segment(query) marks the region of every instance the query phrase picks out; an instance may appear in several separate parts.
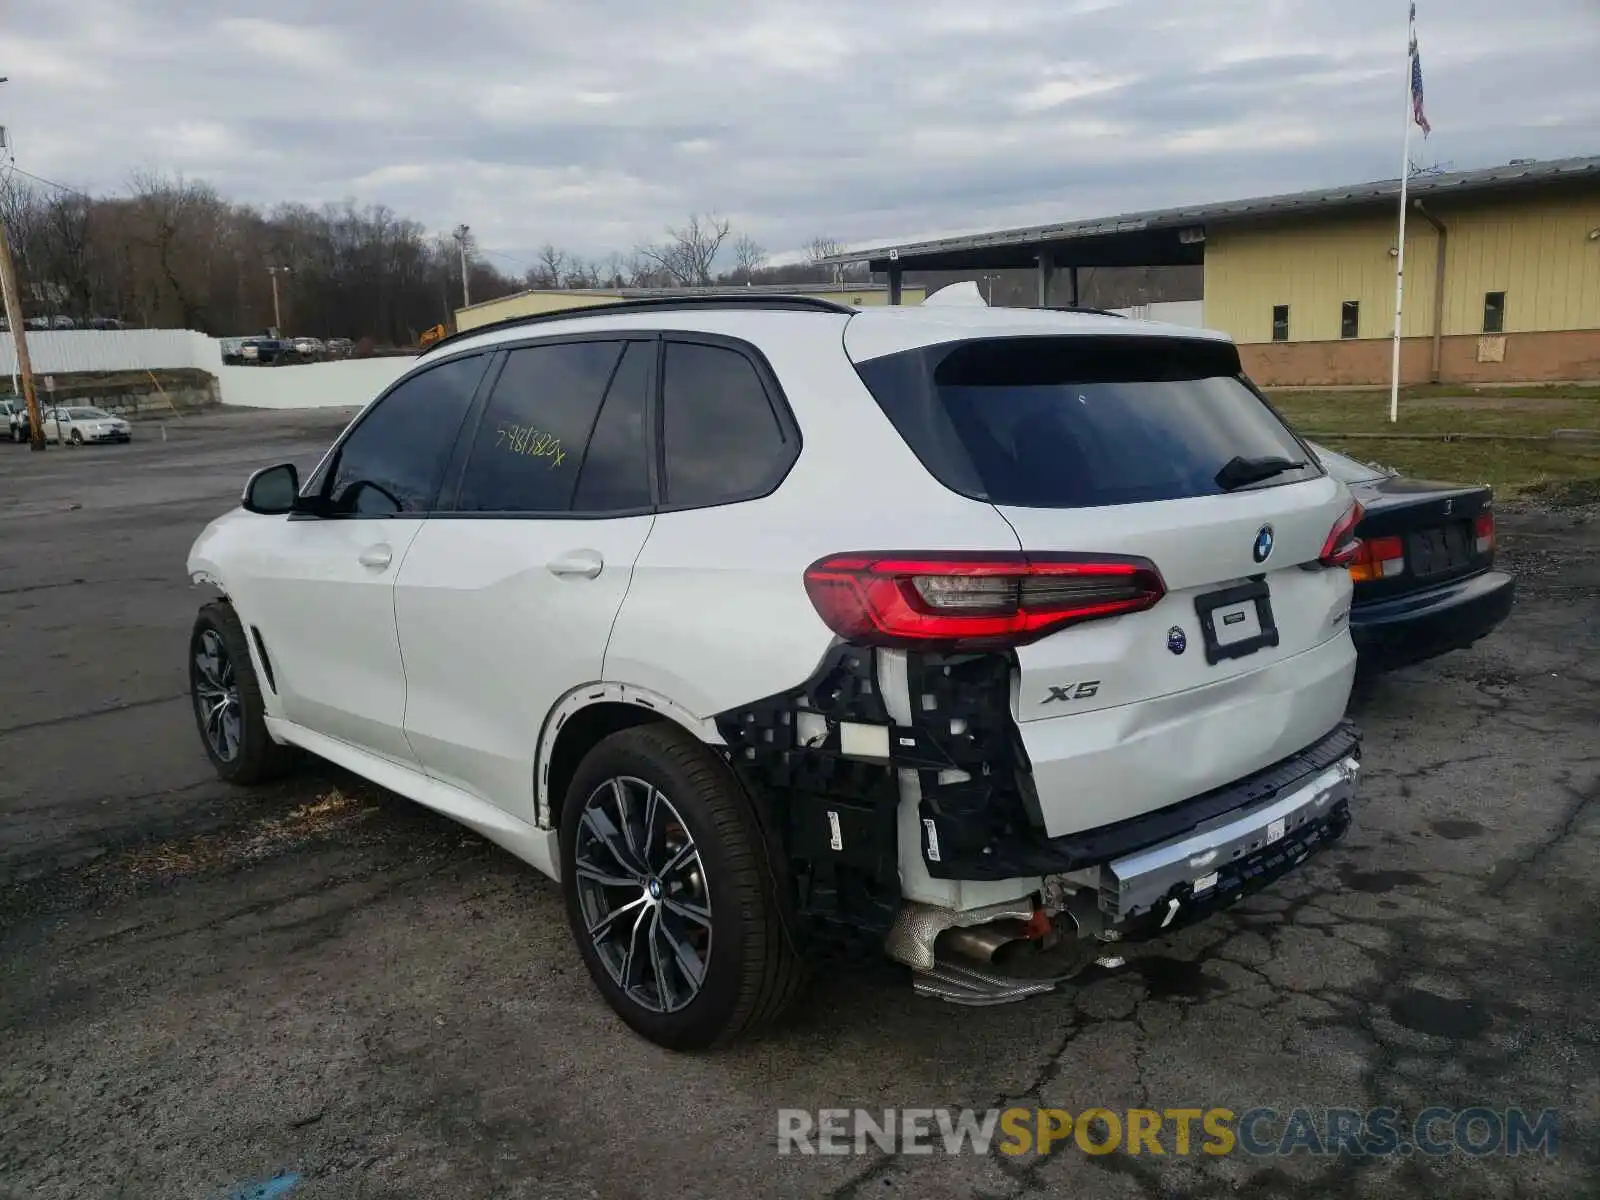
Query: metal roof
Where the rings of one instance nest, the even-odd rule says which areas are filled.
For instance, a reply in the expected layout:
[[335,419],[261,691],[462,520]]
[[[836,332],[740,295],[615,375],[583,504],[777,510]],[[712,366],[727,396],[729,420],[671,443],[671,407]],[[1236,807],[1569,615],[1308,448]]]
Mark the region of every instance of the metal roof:
[[[1130,213],[1114,216],[849,250],[819,261],[826,264],[871,261],[875,270],[885,269],[892,253],[906,267],[928,266],[913,260],[1063,242],[1130,235],[1279,216],[1368,207],[1397,199],[1401,181],[1397,178],[1318,190]],[[1547,161],[1515,160],[1505,165],[1462,172],[1413,175],[1408,182],[1408,193],[1418,198],[1490,193],[1577,179],[1600,181],[1600,155]]]

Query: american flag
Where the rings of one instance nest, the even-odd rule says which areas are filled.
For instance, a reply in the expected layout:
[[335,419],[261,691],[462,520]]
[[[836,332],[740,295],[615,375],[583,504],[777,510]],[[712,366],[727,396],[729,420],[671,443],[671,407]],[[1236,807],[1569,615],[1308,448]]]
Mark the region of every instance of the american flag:
[[1426,117],[1424,110],[1424,95],[1423,80],[1415,30],[1415,19],[1416,13],[1415,2],[1410,5],[1411,30],[1410,35],[1410,87],[1412,110],[1415,122],[1423,131],[1425,137],[1431,133],[1431,126]]

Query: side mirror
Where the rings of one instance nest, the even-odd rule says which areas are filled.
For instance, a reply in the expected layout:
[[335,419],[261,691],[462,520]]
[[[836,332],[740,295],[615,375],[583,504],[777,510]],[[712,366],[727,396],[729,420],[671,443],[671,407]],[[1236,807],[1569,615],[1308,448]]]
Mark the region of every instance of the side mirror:
[[249,512],[265,515],[284,515],[293,511],[298,496],[299,484],[297,470],[293,464],[286,463],[257,470],[249,477],[241,498],[241,504]]

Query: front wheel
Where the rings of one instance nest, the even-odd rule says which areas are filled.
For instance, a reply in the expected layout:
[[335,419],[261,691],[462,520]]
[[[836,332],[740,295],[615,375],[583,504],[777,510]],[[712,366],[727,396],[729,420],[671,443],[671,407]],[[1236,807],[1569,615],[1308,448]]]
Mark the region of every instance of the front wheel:
[[591,976],[609,1004],[634,1031],[669,1049],[692,1050],[718,1045],[775,1019],[796,995],[803,980],[802,966],[783,924],[777,884],[755,812],[731,770],[689,732],[668,724],[654,724],[621,731],[599,742],[582,761],[564,800],[560,832],[563,886],[569,922]]
[[201,607],[193,627],[189,653],[189,676],[196,721],[204,749],[220,779],[247,786],[278,776],[293,762],[294,751],[273,741],[265,726],[265,707],[248,649],[245,632],[231,604],[215,600]]
[[75,446],[81,446],[84,440],[81,431],[77,429],[73,429],[70,433],[70,442]]

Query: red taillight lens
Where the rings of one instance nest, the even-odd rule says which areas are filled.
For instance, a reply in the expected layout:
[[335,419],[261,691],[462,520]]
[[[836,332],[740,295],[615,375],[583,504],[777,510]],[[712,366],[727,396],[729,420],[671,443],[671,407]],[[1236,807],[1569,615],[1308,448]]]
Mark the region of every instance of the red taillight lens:
[[1400,537],[1380,537],[1360,540],[1357,553],[1349,568],[1354,582],[1367,582],[1401,575],[1405,569],[1404,546]]
[[1354,532],[1363,515],[1363,510],[1359,502],[1352,502],[1350,508],[1339,518],[1330,531],[1319,556],[1319,563],[1329,567],[1348,567],[1358,558],[1361,543]]
[[1474,521],[1475,552],[1479,555],[1484,555],[1493,551],[1495,539],[1495,523],[1492,511],[1486,510],[1478,515]]
[[1149,609],[1165,595],[1165,585],[1156,566],[1147,559],[1106,555],[1052,554],[860,552],[828,556],[812,565],[804,574],[807,593],[825,624],[850,642],[879,645],[908,646],[947,643],[973,649],[1025,644],[1069,624]]

